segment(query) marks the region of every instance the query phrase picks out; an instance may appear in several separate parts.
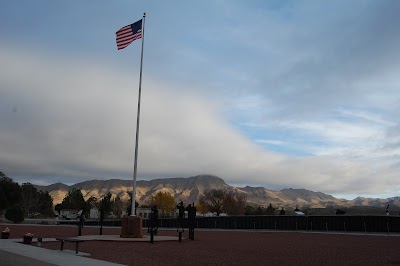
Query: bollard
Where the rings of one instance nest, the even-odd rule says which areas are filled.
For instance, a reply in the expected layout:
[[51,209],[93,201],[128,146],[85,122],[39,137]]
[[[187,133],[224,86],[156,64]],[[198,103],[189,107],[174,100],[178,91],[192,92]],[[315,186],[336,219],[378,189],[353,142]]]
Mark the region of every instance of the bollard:
[[326,221],[326,231],[328,231],[328,225]]
[[346,225],[344,221],[344,230],[346,233]]
[[254,221],[253,225],[254,224],[253,226],[255,231],[256,227],[256,223]]
[[364,226],[365,234],[367,232],[365,220],[364,222]]
[[41,247],[42,242],[42,238],[40,237],[41,238],[37,238],[37,246],[40,247]]
[[297,224],[297,220],[296,223],[296,232],[298,229]]
[[215,228],[217,228],[217,221],[215,221]]
[[154,231],[152,228],[150,231],[151,235],[150,233],[150,243],[152,243],[153,245],[154,241]]
[[311,223],[311,232],[312,230],[312,221]]
[[180,230],[179,235],[179,242],[182,242],[182,232]]

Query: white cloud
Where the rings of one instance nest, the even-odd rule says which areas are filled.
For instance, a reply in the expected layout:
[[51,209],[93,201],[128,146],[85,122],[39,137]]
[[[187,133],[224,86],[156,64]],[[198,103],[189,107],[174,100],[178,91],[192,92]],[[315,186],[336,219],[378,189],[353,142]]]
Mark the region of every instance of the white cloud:
[[[0,143],[2,148],[0,152],[0,161],[4,171],[11,176],[61,177],[106,178],[118,177],[129,178],[132,173],[137,93],[136,80],[128,77],[124,71],[101,67],[70,59],[35,56],[8,49],[0,49],[3,67],[9,65],[8,71],[0,75],[3,86],[1,99],[2,117]],[[139,177],[146,178],[169,176],[187,176],[204,173],[216,174],[224,178],[230,183],[284,187],[302,187],[329,192],[353,190],[354,182],[372,182],[367,186],[358,185],[360,191],[371,192],[376,188],[369,185],[377,182],[371,177],[374,170],[370,165],[327,157],[291,158],[285,155],[266,151],[258,146],[231,126],[218,108],[217,102],[194,94],[184,88],[174,88],[167,84],[159,84],[146,77],[143,82],[142,111],[139,156]],[[355,131],[368,136],[360,127],[333,123],[330,127],[328,136],[335,140],[353,136]],[[321,133],[326,126],[309,123],[303,123],[297,127]],[[24,78],[18,78],[21,72],[25,73]],[[290,123],[284,126],[294,126]]]
[[[139,176],[145,178],[169,176],[186,176],[204,173],[217,174],[231,183],[280,187],[301,187],[332,193],[399,193],[395,182],[400,163],[400,144],[397,118],[399,114],[399,54],[396,49],[399,45],[397,3],[366,1],[348,3],[338,2],[318,4],[312,1],[279,3],[228,3],[198,4],[194,10],[189,3],[165,12],[167,6],[151,5],[145,64],[139,158]],[[99,54],[109,50],[113,42],[101,29],[89,37],[85,28],[83,39],[79,30],[68,32],[73,41],[56,31],[54,39],[41,43],[52,29],[38,26],[27,34],[17,34],[27,38],[25,47],[12,32],[24,32],[26,23],[14,23],[11,9],[6,18],[9,47],[5,42],[0,45],[0,131],[0,165],[9,176],[63,179],[130,177],[132,172],[136,114],[137,86],[136,69],[126,69],[132,62],[129,52],[123,51],[119,68]],[[81,17],[71,9],[67,16],[77,16],[76,23],[87,21],[84,4]],[[99,43],[91,55],[79,56],[92,51],[81,50],[81,44],[87,48]],[[115,25],[98,17],[93,17],[92,23]],[[179,33],[171,37],[170,28],[179,28]],[[71,29],[70,24],[60,24],[62,29]],[[204,16],[208,17],[209,27],[204,27]],[[75,55],[69,58],[64,49]]]

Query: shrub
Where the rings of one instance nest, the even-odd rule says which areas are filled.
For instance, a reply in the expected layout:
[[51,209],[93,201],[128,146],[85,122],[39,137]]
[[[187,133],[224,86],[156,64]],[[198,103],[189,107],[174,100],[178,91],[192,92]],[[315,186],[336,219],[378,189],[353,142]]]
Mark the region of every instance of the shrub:
[[15,223],[20,223],[24,221],[24,212],[23,208],[19,205],[13,205],[7,209],[5,214],[5,218],[14,222]]

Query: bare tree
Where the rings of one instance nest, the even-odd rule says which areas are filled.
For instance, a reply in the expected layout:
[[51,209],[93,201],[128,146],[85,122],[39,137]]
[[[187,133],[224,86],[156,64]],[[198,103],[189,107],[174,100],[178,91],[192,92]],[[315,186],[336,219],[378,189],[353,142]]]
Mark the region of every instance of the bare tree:
[[200,203],[205,205],[208,211],[215,212],[218,217],[223,210],[223,206],[226,193],[224,190],[220,189],[212,189],[210,190],[206,190],[203,195],[204,196],[200,197]]
[[226,192],[225,199],[224,197],[223,211],[230,215],[243,215],[245,211],[246,201],[246,196],[242,193],[236,193],[232,191],[228,191],[230,192]]

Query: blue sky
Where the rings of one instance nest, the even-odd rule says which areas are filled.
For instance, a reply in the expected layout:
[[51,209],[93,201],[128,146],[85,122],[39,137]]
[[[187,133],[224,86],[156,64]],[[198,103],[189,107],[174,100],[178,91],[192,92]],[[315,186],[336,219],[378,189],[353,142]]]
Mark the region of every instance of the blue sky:
[[213,174],[236,186],[263,186],[274,189],[291,187],[309,189],[348,198],[356,196],[398,196],[400,189],[398,181],[400,145],[399,102],[400,35],[398,31],[400,2],[392,0],[376,1],[171,1],[4,1],[0,1],[0,132],[0,170],[20,182],[47,184],[56,182],[73,183],[92,179],[131,178],[133,169],[133,154],[141,41],[136,41],[122,51],[116,50],[115,33],[119,28],[139,20],[146,11],[141,127],[138,178],[143,179]]

